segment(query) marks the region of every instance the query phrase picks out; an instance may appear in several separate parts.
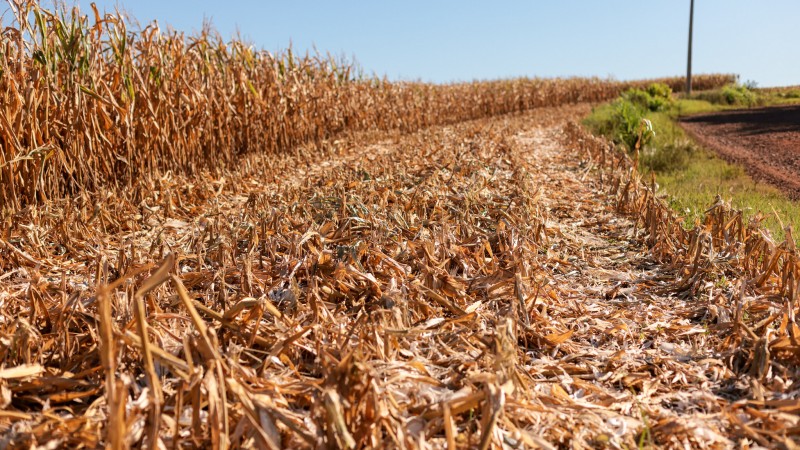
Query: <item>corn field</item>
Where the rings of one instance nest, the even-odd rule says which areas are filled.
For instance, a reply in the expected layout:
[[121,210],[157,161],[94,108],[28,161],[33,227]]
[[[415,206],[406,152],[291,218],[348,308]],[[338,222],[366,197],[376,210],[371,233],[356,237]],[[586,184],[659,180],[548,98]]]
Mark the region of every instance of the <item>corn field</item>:
[[[205,170],[217,173],[248,152],[283,153],[305,145],[318,152],[325,141],[345,133],[395,130],[412,131],[431,126],[577,102],[599,102],[613,98],[625,89],[650,82],[626,83],[589,79],[527,79],[435,85],[420,83],[396,83],[359,75],[359,69],[349,62],[319,55],[296,56],[291,50],[274,55],[236,40],[226,42],[210,28],[195,36],[161,31],[155,23],[133,32],[121,15],[80,14],[77,10],[47,11],[33,2],[22,3],[10,28],[5,25],[0,44],[0,187],[0,203],[5,214],[42,200],[111,188],[129,189],[158,172],[195,174]],[[719,86],[733,79],[726,75],[697,77],[696,88]],[[680,78],[661,80],[678,90],[683,83]]]
[[[690,231],[625,152],[585,131],[576,121],[624,89],[651,83],[576,79],[529,79],[437,85],[393,82],[361,76],[354,65],[328,57],[265,53],[207,30],[197,36],[161,32],[155,24],[131,33],[122,17],[48,11],[26,3],[2,36],[0,125],[2,218],[0,222],[0,448],[422,448],[795,448],[800,432],[798,305],[800,262],[790,227],[780,243],[754,218],[748,223],[720,197]],[[727,75],[699,77],[695,89],[730,82]],[[681,79],[660,79],[679,90]]]

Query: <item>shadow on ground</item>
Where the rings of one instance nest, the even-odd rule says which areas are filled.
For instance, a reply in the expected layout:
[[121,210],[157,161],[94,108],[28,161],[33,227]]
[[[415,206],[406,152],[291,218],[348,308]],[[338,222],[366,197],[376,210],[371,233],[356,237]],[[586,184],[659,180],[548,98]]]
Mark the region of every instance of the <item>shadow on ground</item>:
[[718,113],[698,115],[682,119],[683,122],[713,125],[736,125],[742,134],[754,135],[771,133],[792,132],[800,132],[800,104],[791,106],[759,108]]

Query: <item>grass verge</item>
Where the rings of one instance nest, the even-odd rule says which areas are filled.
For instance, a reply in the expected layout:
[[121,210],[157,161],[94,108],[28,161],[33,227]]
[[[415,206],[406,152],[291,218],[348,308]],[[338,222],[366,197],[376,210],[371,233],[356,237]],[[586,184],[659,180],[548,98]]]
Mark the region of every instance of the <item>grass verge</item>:
[[[661,105],[656,108],[638,93],[627,92],[613,102],[594,108],[592,113],[584,119],[584,124],[595,133],[602,135],[628,149],[633,148],[638,137],[635,125],[643,119],[649,120],[655,133],[642,147],[639,169],[644,173],[655,172],[659,195],[664,195],[670,206],[684,217],[686,228],[692,228],[704,216],[706,209],[713,204],[717,195],[730,202],[733,207],[742,210],[746,219],[762,220],[775,238],[782,239],[784,226],[790,224],[795,228],[800,224],[800,202],[793,201],[775,187],[753,180],[741,166],[724,161],[712,151],[701,147],[689,138],[677,122],[678,118],[685,115],[717,111],[742,107],[741,103],[727,104],[722,88],[716,93],[703,93],[687,98],[674,99],[670,94]],[[749,91],[743,96],[754,104],[763,105],[783,104],[796,100],[783,95],[780,91],[762,92]],[[742,88],[730,89],[738,91]]]

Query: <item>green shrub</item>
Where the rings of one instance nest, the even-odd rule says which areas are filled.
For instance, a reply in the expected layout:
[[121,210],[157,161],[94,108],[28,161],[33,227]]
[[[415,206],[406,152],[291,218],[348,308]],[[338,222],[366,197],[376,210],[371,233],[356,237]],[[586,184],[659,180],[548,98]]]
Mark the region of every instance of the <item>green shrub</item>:
[[[653,135],[652,131],[643,130],[642,122],[646,118],[647,108],[637,101],[633,101],[627,96],[622,96],[611,103],[594,111],[590,117],[583,122],[592,129],[594,133],[606,136],[617,144],[621,144],[629,151],[633,151],[639,138],[639,132],[643,133],[643,142],[639,144],[641,148],[648,143]],[[639,93],[644,91],[639,90],[632,94],[635,100]]]
[[718,90],[702,92],[695,96],[696,99],[704,100],[710,103],[715,104],[752,107],[761,103],[760,97],[753,91],[745,85],[735,84],[729,84]]
[[666,84],[662,83],[654,83],[649,86],[647,90],[649,95],[655,98],[662,98],[667,100],[671,100],[672,96],[672,91],[670,87]]
[[622,93],[621,97],[631,103],[639,107],[644,108],[648,108],[648,103],[651,98],[649,94],[645,90],[641,89],[630,89]]
[[728,104],[733,105],[742,105],[753,106],[757,101],[757,95],[745,86],[741,85],[729,85],[722,88],[722,94]]
[[646,90],[642,89],[631,89],[623,93],[622,97],[634,104],[650,111],[663,111],[672,104],[672,93],[671,89],[668,85],[661,83],[653,83]]
[[644,168],[660,173],[669,173],[686,169],[696,149],[694,145],[688,140],[684,139],[674,141],[658,147],[648,147],[642,152],[641,159],[641,163]]
[[613,104],[613,112],[611,116],[611,121],[612,135],[615,142],[623,144],[630,151],[634,149],[638,138],[638,133],[641,121],[644,119],[644,111],[640,106],[626,98],[616,100]]

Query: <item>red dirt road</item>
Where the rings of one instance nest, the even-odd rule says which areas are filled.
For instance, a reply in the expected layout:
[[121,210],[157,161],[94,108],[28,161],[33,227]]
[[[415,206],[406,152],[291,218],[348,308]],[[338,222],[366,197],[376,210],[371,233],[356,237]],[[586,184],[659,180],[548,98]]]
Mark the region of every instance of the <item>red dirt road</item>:
[[772,184],[787,193],[793,199],[800,199],[800,105],[762,108],[692,116],[682,120],[682,126],[696,139],[705,146],[713,149],[726,160],[742,164],[754,179]]

